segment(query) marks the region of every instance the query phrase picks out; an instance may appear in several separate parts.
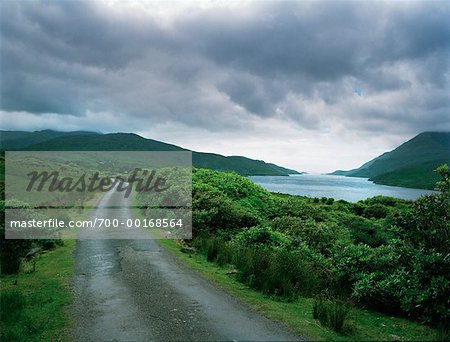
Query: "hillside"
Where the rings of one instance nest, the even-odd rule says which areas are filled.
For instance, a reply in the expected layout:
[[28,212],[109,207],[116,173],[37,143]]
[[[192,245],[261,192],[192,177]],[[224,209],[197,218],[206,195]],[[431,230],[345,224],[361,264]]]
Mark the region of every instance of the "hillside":
[[[130,133],[123,133],[103,134],[87,132],[58,132],[48,130],[44,131],[30,132],[1,131],[1,150],[33,150],[50,151],[55,150],[80,151],[154,151],[180,151],[187,150],[178,146],[144,138],[138,135]],[[192,156],[193,162],[193,166],[200,168],[207,168],[225,171],[234,171],[242,175],[269,175],[286,176],[290,174],[297,173],[297,171],[284,168],[274,164],[270,164],[260,160],[255,160],[240,156],[223,156],[218,154],[198,152],[193,151]]]
[[306,172],[299,172],[295,170],[290,169],[282,167],[272,163],[269,163],[267,164],[277,169],[287,173],[290,174],[303,174]]
[[433,189],[437,177],[433,170],[441,164],[450,162],[450,132],[426,132],[420,134],[391,151],[383,154],[367,162],[360,167],[356,169],[346,171],[340,170],[335,171],[330,175],[339,175],[368,178],[376,183],[390,185],[419,188]]
[[0,133],[0,140],[1,150],[15,150],[23,148],[31,145],[36,144],[50,140],[59,137],[63,136],[80,135],[92,135],[96,136],[99,133],[80,131],[66,132],[62,132],[50,130],[45,130],[32,132],[20,131],[5,131],[1,130]]

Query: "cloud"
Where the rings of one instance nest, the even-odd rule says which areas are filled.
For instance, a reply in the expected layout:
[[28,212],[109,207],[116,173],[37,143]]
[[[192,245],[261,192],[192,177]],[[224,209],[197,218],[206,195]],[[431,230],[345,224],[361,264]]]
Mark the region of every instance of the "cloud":
[[[153,3],[67,2],[40,1],[20,2],[1,2],[0,39],[1,71],[0,108],[3,127],[12,127],[6,120],[19,115],[21,120],[12,126],[25,129],[49,126],[106,131],[139,131],[172,139],[181,144],[195,144],[195,136],[200,132],[211,139],[233,138],[239,147],[256,136],[262,143],[270,133],[275,143],[286,138],[284,131],[310,137],[320,149],[324,133],[329,139],[342,139],[346,136],[383,135],[392,143],[426,130],[449,130],[450,92],[450,2],[313,2],[185,3],[177,5],[157,5]],[[210,143],[210,149],[234,153],[223,145]],[[178,131],[156,132],[156,127]],[[269,132],[268,124],[279,129]],[[260,158],[271,159],[261,151]],[[378,151],[379,144],[368,151]]]

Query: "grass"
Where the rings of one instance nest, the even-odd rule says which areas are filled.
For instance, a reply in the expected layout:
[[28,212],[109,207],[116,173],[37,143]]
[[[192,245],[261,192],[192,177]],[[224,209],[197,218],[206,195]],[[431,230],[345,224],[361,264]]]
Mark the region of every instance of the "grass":
[[0,300],[1,316],[0,325],[1,329],[0,336],[0,341],[37,341],[46,340],[57,341],[70,339],[68,333],[68,329],[71,325],[69,307],[72,301],[69,286],[69,279],[73,273],[74,261],[72,254],[76,241],[68,240],[61,246],[39,256],[32,261],[23,263],[20,272],[14,275],[0,275]]
[[335,299],[326,299],[319,297],[314,300],[313,306],[313,318],[318,319],[323,326],[327,326],[340,333],[350,332],[353,326],[348,326],[347,320],[351,309],[349,304],[339,300]]

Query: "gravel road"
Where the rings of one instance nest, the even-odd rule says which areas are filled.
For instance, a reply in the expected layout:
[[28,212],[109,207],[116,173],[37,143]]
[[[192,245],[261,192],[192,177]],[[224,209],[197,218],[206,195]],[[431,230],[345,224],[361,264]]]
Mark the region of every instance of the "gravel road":
[[[289,341],[301,339],[270,320],[253,311],[180,263],[145,232],[141,230],[135,232],[131,239],[117,239],[117,232],[111,231],[104,232],[100,239],[97,232],[87,231],[80,236],[75,250],[76,270],[72,280],[72,289],[74,293],[74,302],[72,310],[75,324],[73,335],[75,340],[86,341]],[[98,207],[117,206],[118,202],[125,208],[114,210],[114,215],[122,219],[132,217],[127,201],[115,191],[105,194]],[[92,217],[111,217],[111,209],[107,212],[100,208],[92,213]]]

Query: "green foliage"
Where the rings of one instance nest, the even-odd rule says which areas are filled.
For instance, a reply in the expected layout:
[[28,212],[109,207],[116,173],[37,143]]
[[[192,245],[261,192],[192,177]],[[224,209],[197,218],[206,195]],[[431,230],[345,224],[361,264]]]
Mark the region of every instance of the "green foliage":
[[287,216],[296,217],[304,219],[312,219],[319,222],[329,220],[329,215],[322,205],[317,205],[314,201],[304,197],[296,196],[287,196],[289,197],[280,198],[278,205],[277,216]]
[[389,234],[385,230],[383,226],[382,222],[376,220],[372,220],[362,217],[351,215],[340,215],[338,221],[339,219],[339,224],[348,229],[351,235],[351,237],[354,243],[358,244],[360,243],[368,245],[371,247],[377,247],[387,242],[389,238]]
[[2,291],[0,295],[1,311],[2,320],[7,323],[8,322],[14,321],[18,319],[22,313],[23,308],[25,307],[26,301],[24,296],[16,289],[7,289],[9,290]]
[[290,195],[272,194],[239,175],[208,170],[195,170],[193,177],[193,209],[194,245],[211,261],[220,264],[230,264],[237,271],[236,278],[252,288],[284,300],[291,300],[301,296],[317,296],[325,291],[341,301],[327,299],[315,306],[315,316],[319,318],[321,309],[325,313],[322,318],[323,324],[337,331],[345,331],[348,308],[345,304],[349,299],[359,305],[370,307],[388,313],[406,316],[433,324],[447,324],[449,319],[450,298],[449,221],[449,169],[443,166],[439,171],[444,179],[438,186],[442,192],[422,197],[414,202],[379,196],[356,203],[315,199]]
[[450,219],[450,179],[448,166],[444,164],[436,170],[442,175],[442,181],[438,182],[438,187],[441,191],[440,193],[424,196],[415,201],[411,211],[405,212],[400,214],[395,217],[399,231],[403,238],[415,245],[431,250],[435,249],[440,252],[445,256],[450,254]]
[[234,230],[246,227],[250,227],[259,224],[259,219],[240,204],[235,202],[227,196],[221,191],[207,184],[200,184],[202,185],[193,184],[193,199],[192,203],[193,209],[193,215],[192,217],[194,229],[198,231],[216,231],[221,229],[230,230]]
[[[0,274],[13,274],[18,272],[21,264],[21,260],[32,247],[41,247],[44,249],[48,249],[52,248],[57,244],[62,244],[61,240],[51,239],[30,239],[26,238],[16,239],[5,239],[5,202],[3,199],[0,203]],[[31,220],[35,219],[44,220],[48,218],[37,210],[33,210],[28,204],[16,200],[12,200],[7,203],[9,207],[14,208],[14,213],[21,220]]]
[[442,164],[434,171],[439,174],[441,178],[436,184],[436,189],[440,191],[445,195],[446,194],[448,195],[450,192],[450,169],[448,165],[449,164]]
[[288,241],[287,237],[281,233],[267,226],[257,226],[244,230],[240,232],[235,236],[234,241],[238,244],[242,246],[253,246],[264,245],[270,247],[278,247],[282,246],[287,245]]
[[350,312],[350,305],[342,300],[334,299],[327,299],[319,295],[315,300],[313,304],[313,318],[318,319],[320,323],[324,326],[329,327],[335,331],[339,333],[343,333],[347,329],[349,329],[348,317]]
[[388,215],[389,211],[389,209],[385,206],[381,204],[377,203],[365,207],[362,215],[368,218],[372,218],[379,219],[384,218]]
[[243,247],[237,248],[234,252],[233,263],[238,271],[237,278],[251,287],[268,294],[276,295],[288,300],[294,299],[299,295],[310,295],[317,292],[323,285],[320,279],[320,267],[309,257],[307,251],[291,251],[259,245],[252,247]]
[[334,203],[334,199],[332,198],[323,197],[319,200],[323,203],[328,205],[332,205]]
[[275,216],[275,206],[276,201],[268,191],[261,187],[255,184],[250,180],[235,173],[225,173],[202,169],[194,169],[193,174],[193,183],[194,197],[197,190],[202,189],[205,185],[210,187],[210,189],[214,189],[225,195],[229,199],[256,217],[264,218]]
[[341,238],[342,239],[346,238],[346,231],[339,228],[333,221],[323,222],[317,222],[312,219],[303,219],[295,217],[283,216],[274,219],[270,223],[274,229],[274,230],[283,232],[291,237],[292,245],[295,247],[302,243],[306,244],[310,248],[327,256],[329,250],[337,239]]
[[76,242],[72,239],[64,246],[42,255],[33,262],[35,269],[32,273],[22,270],[16,275],[0,275],[0,341],[65,341],[71,338],[66,334],[70,331],[69,312],[72,297],[68,285],[70,278],[73,274],[73,258],[72,253]]

